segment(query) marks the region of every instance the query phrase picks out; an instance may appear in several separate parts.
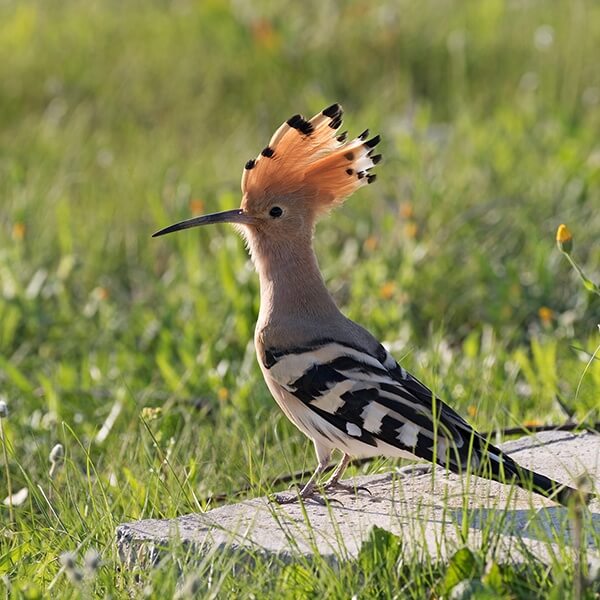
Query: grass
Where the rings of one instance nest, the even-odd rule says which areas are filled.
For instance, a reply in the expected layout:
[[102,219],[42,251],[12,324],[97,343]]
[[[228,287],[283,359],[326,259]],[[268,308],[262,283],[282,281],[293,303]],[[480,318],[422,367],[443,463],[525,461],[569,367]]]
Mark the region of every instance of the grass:
[[[352,134],[368,126],[385,136],[378,183],[357,194],[318,229],[317,249],[328,283],[345,312],[390,344],[398,358],[480,428],[485,430],[540,421],[563,422],[568,412],[581,421],[598,419],[600,362],[590,359],[599,344],[600,299],[583,288],[553,244],[558,223],[567,223],[574,234],[574,255],[590,278],[598,281],[600,213],[600,75],[596,59],[600,45],[600,7],[592,1],[565,2],[304,2],[91,2],[22,0],[2,3],[0,10],[0,184],[0,390],[11,411],[3,426],[13,493],[27,487],[28,496],[9,523],[9,508],[1,505],[0,582],[13,597],[168,597],[176,587],[178,571],[173,563],[149,574],[119,571],[113,532],[119,522],[146,517],[169,517],[205,508],[204,497],[252,484],[251,497],[268,491],[275,476],[314,464],[312,448],[275,408],[256,367],[251,340],[258,305],[257,282],[240,241],[226,227],[152,240],[152,231],[192,213],[236,207],[242,164],[260,150],[276,126],[295,111],[311,114],[334,101],[343,102]],[[386,597],[439,593],[455,563],[429,563],[396,554],[389,540],[383,554],[368,553],[335,572],[320,562],[238,564],[225,556],[212,556],[196,571],[202,596],[279,597]],[[497,564],[472,547],[475,578],[495,594],[516,597],[565,597],[572,588],[573,560],[547,567],[534,561],[517,568]],[[89,549],[100,551],[103,567],[75,585],[61,568],[60,553],[75,552],[79,564]],[[57,442],[64,446],[64,463],[49,477],[49,454]],[[0,497],[5,497],[6,470],[1,468]]]

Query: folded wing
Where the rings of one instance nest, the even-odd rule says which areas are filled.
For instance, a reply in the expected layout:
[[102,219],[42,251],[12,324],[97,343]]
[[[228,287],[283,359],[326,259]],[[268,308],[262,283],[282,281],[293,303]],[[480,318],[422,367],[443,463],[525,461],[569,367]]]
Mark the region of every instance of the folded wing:
[[495,450],[454,411],[440,400],[425,386],[399,366],[383,347],[374,355],[357,348],[329,340],[317,340],[306,347],[283,351],[272,350],[267,352],[270,374],[282,387],[302,401],[310,409],[344,434],[371,446],[376,446],[381,442],[424,459],[448,466],[454,471],[462,470],[469,464],[473,469],[479,465],[482,452]]

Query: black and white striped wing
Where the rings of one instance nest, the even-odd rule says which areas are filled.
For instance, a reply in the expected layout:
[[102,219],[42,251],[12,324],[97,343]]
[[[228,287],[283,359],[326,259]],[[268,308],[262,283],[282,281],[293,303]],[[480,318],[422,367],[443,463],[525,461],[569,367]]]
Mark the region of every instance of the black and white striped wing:
[[470,470],[482,476],[505,483],[510,481],[567,505],[572,495],[578,492],[543,475],[524,468],[477,433],[462,417],[436,397],[428,388],[404,370],[381,345],[373,352],[324,338],[301,348],[281,350],[267,349],[262,357],[264,366],[277,384],[296,397],[311,411],[326,421],[335,438],[344,443],[342,449],[352,455],[351,449],[366,448],[373,451],[361,455],[395,455],[386,451],[391,447],[401,455],[406,452],[448,468],[457,473]]
[[373,447],[387,445],[424,459],[448,466],[453,470],[462,470],[468,463],[474,468],[479,462],[479,452],[491,449],[458,414],[434,396],[428,388],[404,370],[381,345],[373,355],[362,349],[330,340],[318,340],[304,347],[284,350],[266,349],[263,362],[271,377],[282,387],[301,401],[312,411],[337,429],[341,436],[347,436]]

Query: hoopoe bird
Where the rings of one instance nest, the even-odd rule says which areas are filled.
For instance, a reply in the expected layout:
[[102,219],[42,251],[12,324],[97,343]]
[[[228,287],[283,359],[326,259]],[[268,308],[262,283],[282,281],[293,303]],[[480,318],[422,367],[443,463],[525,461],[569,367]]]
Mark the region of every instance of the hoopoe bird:
[[348,141],[346,133],[338,134],[343,114],[340,104],[334,104],[308,120],[296,114],[280,126],[257,158],[246,162],[241,181],[241,208],[187,219],[156,232],[153,237],[197,226],[231,222],[244,238],[260,279],[260,307],[254,339],[258,360],[266,383],[277,404],[296,427],[312,440],[319,465],[299,494],[278,494],[275,499],[282,503],[314,497],[321,501],[319,479],[328,466],[334,449],[343,456],[322,490],[355,489],[339,482],[351,458],[380,456],[424,459],[459,474],[468,471],[504,483],[512,483],[565,504],[576,490],[524,468],[475,431],[459,414],[435,396],[430,389],[405,370],[371,333],[342,314],[325,286],[312,245],[315,223],[359,188],[376,180],[372,170],[382,156],[373,152],[381,137],[368,138],[368,130]]

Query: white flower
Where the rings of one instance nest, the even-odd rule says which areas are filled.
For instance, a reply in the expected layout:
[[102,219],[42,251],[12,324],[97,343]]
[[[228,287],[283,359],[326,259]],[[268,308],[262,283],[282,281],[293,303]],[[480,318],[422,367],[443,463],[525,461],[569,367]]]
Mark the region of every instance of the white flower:
[[59,465],[63,463],[64,459],[64,448],[62,444],[58,443],[52,449],[49,455],[49,459],[52,465],[56,464]]

